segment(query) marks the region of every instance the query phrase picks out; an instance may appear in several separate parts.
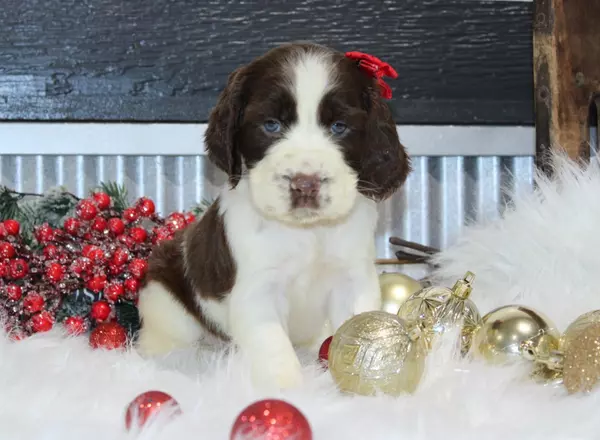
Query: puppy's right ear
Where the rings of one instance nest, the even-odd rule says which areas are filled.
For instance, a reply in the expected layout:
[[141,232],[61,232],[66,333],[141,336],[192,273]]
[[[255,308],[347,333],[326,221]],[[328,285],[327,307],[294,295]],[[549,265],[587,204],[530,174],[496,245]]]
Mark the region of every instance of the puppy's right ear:
[[220,95],[216,105],[210,115],[207,129],[205,135],[205,143],[209,158],[213,163],[227,174],[232,187],[236,186],[241,177],[242,169],[242,158],[236,143],[236,137],[241,121],[244,103],[242,91],[245,74],[243,66],[230,74],[227,85]]

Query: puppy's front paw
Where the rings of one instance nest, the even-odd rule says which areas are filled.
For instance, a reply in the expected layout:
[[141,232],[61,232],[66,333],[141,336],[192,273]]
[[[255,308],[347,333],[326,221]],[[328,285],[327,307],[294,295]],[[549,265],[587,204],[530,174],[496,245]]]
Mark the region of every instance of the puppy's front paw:
[[269,358],[256,358],[252,359],[252,378],[256,385],[262,387],[276,387],[282,389],[294,388],[300,386],[303,380],[301,365],[295,353],[290,353],[285,355],[272,356]]

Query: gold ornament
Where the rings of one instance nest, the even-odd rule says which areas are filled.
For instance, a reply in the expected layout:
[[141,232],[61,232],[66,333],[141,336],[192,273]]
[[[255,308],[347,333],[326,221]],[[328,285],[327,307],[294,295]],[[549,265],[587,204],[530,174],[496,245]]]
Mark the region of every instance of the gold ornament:
[[493,364],[500,364],[523,359],[523,348],[526,344],[530,349],[538,353],[549,353],[558,349],[560,334],[552,322],[545,315],[526,307],[515,305],[508,305],[496,309],[483,316],[481,325],[475,332],[473,343],[474,355],[481,357]]
[[395,315],[381,311],[371,311],[356,315],[345,322],[334,334],[329,350],[329,369],[340,390],[361,395],[372,395],[379,392],[394,396],[415,391],[423,374],[426,351],[425,343],[416,327],[411,327]]
[[401,304],[402,304],[414,293],[424,288],[420,282],[406,275],[399,273],[382,273],[379,277],[379,281],[382,301],[381,310],[385,311],[389,313],[396,314]]
[[408,322],[415,322],[422,331],[430,350],[433,342],[436,336],[456,328],[457,325],[462,325],[460,344],[460,349],[463,356],[467,354],[471,346],[473,333],[482,321],[477,307],[469,298],[472,288],[474,273],[467,272],[464,278],[457,281],[452,289],[440,286],[432,286],[415,293],[401,305],[397,313],[400,318]]
[[536,362],[537,370],[541,369],[540,365],[547,370],[549,374],[553,374],[553,382],[558,383],[562,382],[569,393],[588,392],[600,381],[600,309],[580,316],[570,325],[561,337],[558,349],[554,349],[546,347],[535,347],[528,342],[522,343],[522,350],[526,358]]

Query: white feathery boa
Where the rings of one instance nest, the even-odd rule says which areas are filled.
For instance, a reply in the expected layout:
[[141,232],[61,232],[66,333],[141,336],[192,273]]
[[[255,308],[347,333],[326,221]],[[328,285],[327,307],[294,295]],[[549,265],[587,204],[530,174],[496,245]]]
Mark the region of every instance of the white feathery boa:
[[[0,440],[114,440],[134,438],[176,440],[228,440],[231,423],[240,410],[252,401],[268,397],[284,398],[304,411],[312,426],[315,440],[461,439],[564,440],[600,438],[599,392],[583,396],[567,396],[563,389],[547,387],[528,382],[524,365],[496,368],[479,363],[455,360],[447,340],[430,355],[424,380],[414,395],[397,398],[340,396],[327,373],[322,373],[312,360],[316,354],[306,353],[305,386],[298,390],[269,393],[252,388],[245,364],[237,355],[193,351],[176,353],[161,362],[144,360],[134,352],[106,352],[89,350],[84,338],[66,339],[56,330],[15,344],[0,336]],[[496,307],[516,302],[542,310],[562,329],[579,314],[600,307],[600,174],[600,166],[596,161],[583,170],[563,158],[557,158],[557,176],[551,181],[538,177],[538,191],[519,195],[502,220],[486,225],[472,225],[457,243],[437,258],[442,268],[434,275],[449,285],[469,270],[477,274],[473,296],[483,314]],[[184,414],[169,422],[159,418],[140,433],[127,433],[122,426],[126,404],[139,393],[152,389],[168,392],[180,402]]]

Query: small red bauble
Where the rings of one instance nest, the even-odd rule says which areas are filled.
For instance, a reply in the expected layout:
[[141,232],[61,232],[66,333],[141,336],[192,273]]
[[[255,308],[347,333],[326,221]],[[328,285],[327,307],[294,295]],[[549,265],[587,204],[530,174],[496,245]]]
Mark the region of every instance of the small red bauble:
[[59,252],[57,245],[49,244],[43,248],[43,253],[46,258],[51,259],[56,258]]
[[99,247],[89,244],[87,244],[83,246],[82,251],[82,255],[85,257],[89,258],[91,252]]
[[135,222],[139,218],[140,214],[137,210],[138,209],[132,208],[131,207],[126,209],[123,212],[123,218],[126,222],[131,223]]
[[98,213],[98,209],[96,205],[93,201],[86,199],[79,201],[75,211],[77,216],[82,219],[88,221],[92,220],[96,217]]
[[78,219],[70,217],[65,220],[63,225],[63,229],[68,233],[71,235],[77,235],[81,227],[81,223]]
[[90,314],[93,319],[99,322],[102,322],[108,319],[111,313],[111,307],[108,302],[104,301],[97,301],[92,304]]
[[326,339],[325,339],[320,348],[319,351],[318,355],[320,364],[325,368],[328,368],[328,366],[329,348],[332,340],[332,336],[331,336]]
[[140,287],[140,281],[134,278],[129,278],[124,281],[124,286],[127,292],[133,293],[137,293]]
[[55,235],[54,231],[51,226],[46,223],[42,224],[42,225],[35,229],[35,237],[38,242],[42,243],[48,243],[54,239]]
[[92,277],[86,284],[87,288],[95,293],[98,293],[103,290],[105,286],[107,281],[107,277],[103,274],[99,274]]
[[254,439],[269,440],[313,440],[312,431],[308,422],[304,415],[294,406],[284,401],[275,399],[266,399],[254,403],[245,408],[238,416],[235,421],[230,434],[230,440]]
[[126,266],[122,265],[119,266],[111,263],[108,267],[108,273],[113,276],[122,274],[124,271],[125,267]]
[[146,230],[140,227],[134,227],[130,229],[129,233],[133,240],[137,242],[138,243],[143,243],[145,242],[147,238],[147,234]]
[[26,295],[23,301],[23,307],[27,312],[31,313],[35,313],[40,311],[43,309],[45,302],[44,298],[40,294],[36,292],[31,292]]
[[70,268],[73,272],[79,275],[89,271],[92,267],[92,263],[90,259],[86,257],[80,257],[72,263]]
[[10,274],[10,266],[9,264],[4,262],[0,262],[0,278],[9,278]]
[[10,235],[15,236],[19,234],[20,230],[20,223],[16,220],[10,219],[3,221],[4,228],[7,234]]
[[80,335],[86,332],[86,326],[87,328],[84,318],[77,316],[72,316],[67,318],[64,322],[64,326],[68,333],[72,335]]
[[108,221],[108,227],[111,233],[112,233],[117,236],[123,234],[125,231],[125,225],[123,221],[119,218],[114,217],[116,218],[110,218]]
[[54,322],[54,317],[50,313],[46,311],[41,311],[43,312],[38,313],[32,317],[30,321],[33,329],[36,333],[42,332],[46,332],[52,329]]
[[183,229],[187,223],[185,217],[182,213],[174,212],[169,215],[166,220],[165,223],[171,232],[175,232],[177,230]]
[[101,348],[109,350],[116,349],[124,347],[127,341],[127,334],[125,329],[119,324],[115,322],[100,323],[91,333],[89,343],[92,348]]
[[154,202],[150,199],[145,197],[141,197],[136,204],[137,208],[141,215],[146,217],[150,216],[155,213],[155,206]]
[[114,281],[108,284],[104,290],[104,296],[108,301],[114,302],[125,293],[125,289],[122,283]]
[[105,253],[103,249],[96,247],[97,248],[91,250],[87,256],[92,262],[93,263],[103,263],[107,260],[106,259]]
[[7,297],[12,300],[15,301],[19,300],[22,296],[22,287],[16,284],[9,284],[5,286],[5,290]]
[[95,231],[102,233],[106,230],[108,229],[108,224],[107,220],[102,217],[97,217],[93,219],[91,226],[91,228]]
[[105,210],[109,208],[110,206],[111,200],[109,195],[103,192],[97,192],[93,194],[93,198],[96,205],[100,210]]
[[142,279],[145,275],[148,269],[148,261],[138,258],[132,260],[128,266],[128,270],[134,277],[138,279]]
[[10,276],[14,279],[19,279],[25,277],[29,271],[29,267],[26,261],[20,258],[10,260]]
[[118,239],[120,243],[124,244],[127,248],[131,249],[134,246],[135,242],[135,240],[130,236],[125,234],[120,236],[119,237]]
[[128,406],[125,415],[125,424],[127,429],[130,430],[134,424],[140,427],[144,426],[152,417],[156,417],[160,411],[168,411],[168,415],[172,417],[181,414],[181,410],[178,402],[172,396],[160,391],[148,391],[136,397]]
[[185,219],[187,224],[189,224],[195,221],[196,220],[196,216],[191,212],[189,212],[185,214]]
[[153,231],[152,244],[156,244],[168,239],[171,239],[172,237],[171,231],[166,227],[156,227],[152,229],[154,230]]
[[16,252],[14,247],[11,243],[5,242],[0,242],[0,257],[5,258],[11,258],[15,256]]
[[64,278],[65,271],[64,267],[58,263],[52,263],[46,268],[45,275],[50,281],[55,283],[60,281]]
[[111,261],[113,265],[119,266],[123,265],[129,260],[130,254],[128,250],[121,247],[118,247],[114,252]]

